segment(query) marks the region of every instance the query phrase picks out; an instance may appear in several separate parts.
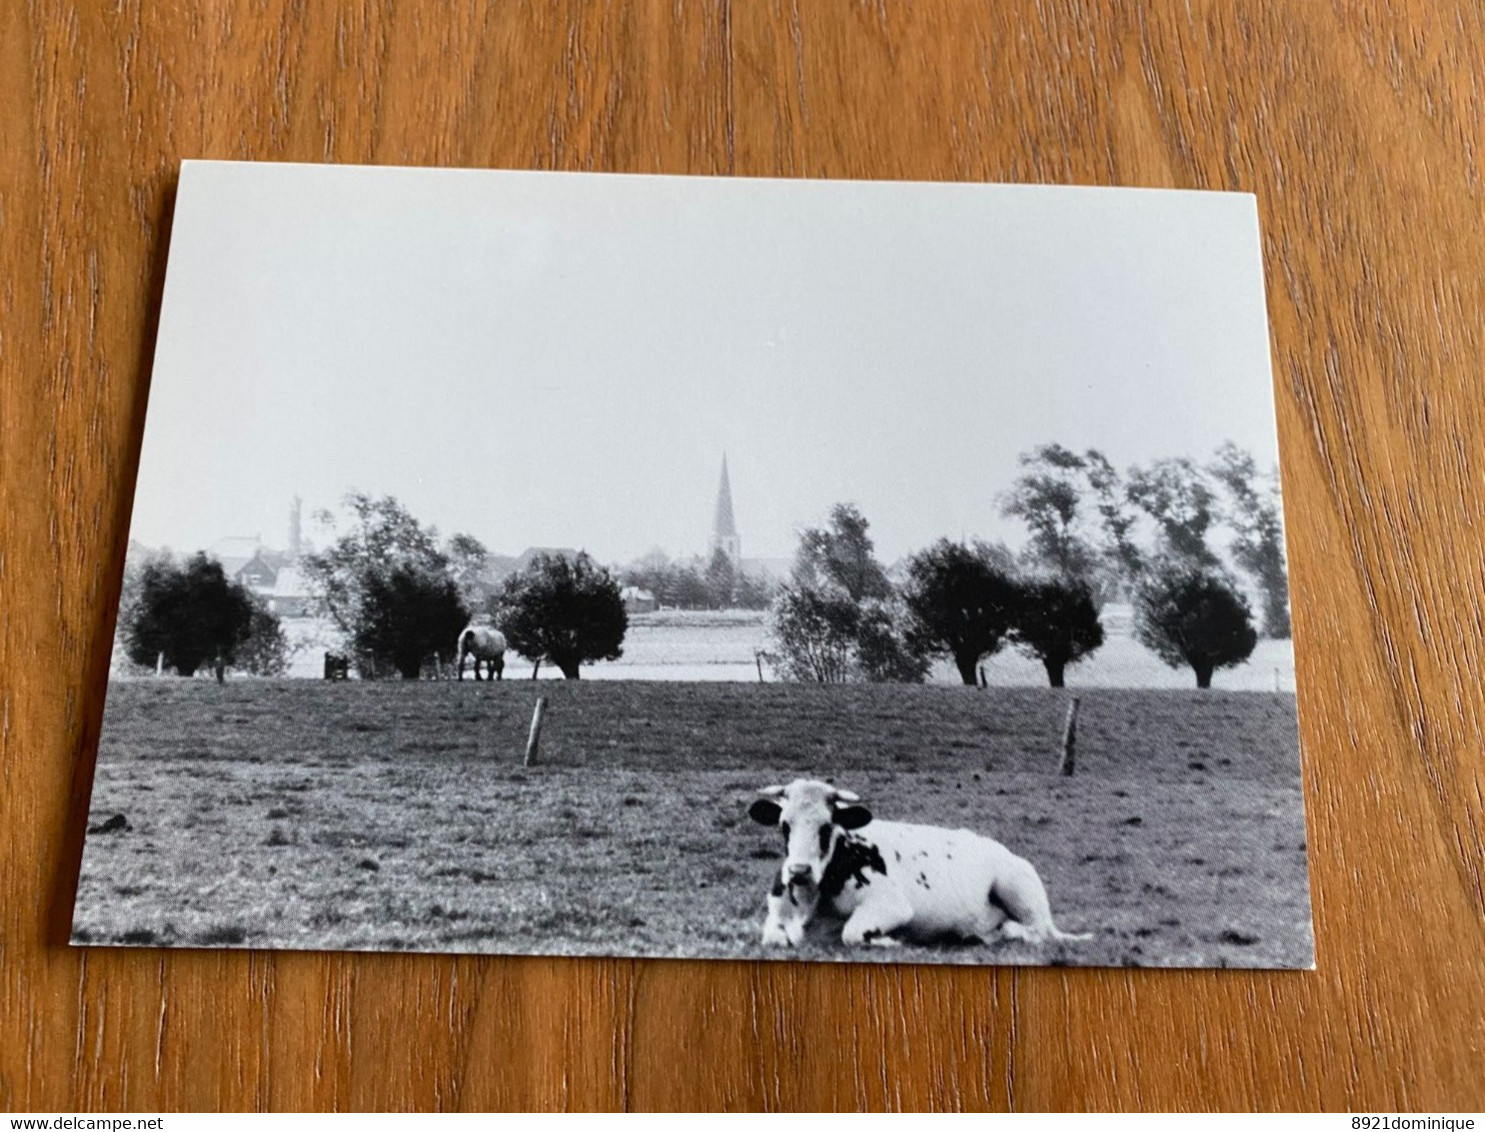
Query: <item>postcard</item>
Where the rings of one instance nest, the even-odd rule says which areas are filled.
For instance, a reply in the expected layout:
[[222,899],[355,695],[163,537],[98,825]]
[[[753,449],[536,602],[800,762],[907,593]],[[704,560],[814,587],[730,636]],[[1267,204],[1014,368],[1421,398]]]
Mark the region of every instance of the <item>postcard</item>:
[[671,177],[190,161],[182,167],[72,938],[75,944],[976,964],[1310,968],[1313,954],[1285,542],[1256,200],[1232,193],[1028,186]]

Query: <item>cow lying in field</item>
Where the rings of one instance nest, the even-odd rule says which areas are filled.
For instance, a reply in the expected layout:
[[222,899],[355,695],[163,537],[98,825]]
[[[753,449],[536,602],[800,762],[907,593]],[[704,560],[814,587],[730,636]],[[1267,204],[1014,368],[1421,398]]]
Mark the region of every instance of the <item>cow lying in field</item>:
[[781,829],[785,843],[785,859],[770,891],[761,942],[766,946],[798,946],[810,921],[819,911],[844,917],[842,940],[848,946],[896,944],[907,938],[916,942],[989,940],[997,930],[1003,938],[1036,942],[1090,938],[1060,931],[1054,923],[1044,885],[1033,866],[996,841],[967,830],[876,820],[855,794],[819,781],[799,779],[786,786],[767,786],[748,811],[754,821]]

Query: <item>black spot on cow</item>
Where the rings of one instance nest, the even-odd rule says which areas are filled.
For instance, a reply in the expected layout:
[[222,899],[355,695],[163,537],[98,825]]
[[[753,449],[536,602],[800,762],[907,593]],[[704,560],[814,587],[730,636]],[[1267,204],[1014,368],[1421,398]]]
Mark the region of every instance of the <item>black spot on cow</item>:
[[894,855],[896,862],[900,863],[902,860],[902,855],[900,851],[894,851]]
[[865,873],[868,869],[885,876],[887,872],[887,866],[877,846],[863,839],[847,833],[839,838],[820,882],[820,894],[827,898],[839,895],[848,880],[854,880],[858,888],[870,882]]
[[917,878],[917,883],[926,890],[931,890],[931,886],[928,882],[925,872],[920,871]]

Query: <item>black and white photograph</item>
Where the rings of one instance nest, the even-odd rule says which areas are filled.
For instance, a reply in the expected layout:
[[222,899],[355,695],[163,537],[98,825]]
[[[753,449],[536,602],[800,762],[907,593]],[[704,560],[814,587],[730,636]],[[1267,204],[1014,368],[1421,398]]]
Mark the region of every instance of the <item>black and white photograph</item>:
[[182,165],[72,935],[73,944],[1010,965],[1307,968],[1314,966],[1287,566],[1258,212],[1250,194],[1162,190],[549,173],[190,161]]

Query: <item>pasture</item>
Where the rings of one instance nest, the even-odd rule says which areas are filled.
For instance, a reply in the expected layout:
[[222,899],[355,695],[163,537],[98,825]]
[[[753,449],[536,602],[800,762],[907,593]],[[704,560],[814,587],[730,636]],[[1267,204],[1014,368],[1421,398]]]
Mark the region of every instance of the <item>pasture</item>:
[[[1045,689],[630,682],[387,683],[146,679],[111,684],[89,822],[123,814],[130,828],[88,837],[72,935],[75,943],[897,961],[1151,965],[1305,966],[1312,954],[1293,696],[1268,692],[1084,690],[1075,777],[1053,774],[1067,694]],[[778,834],[746,819],[756,787],[805,775],[827,777],[858,792],[880,817],[972,828],[1001,840],[1041,871],[1061,927],[1095,933],[1087,943],[844,950],[835,924],[821,924],[800,952],[765,952],[757,943],[767,888],[780,860]],[[519,765],[536,692],[550,697],[539,766]]]
[[[712,611],[669,610],[631,615],[621,660],[594,664],[584,670],[583,679],[757,682],[756,653],[771,648],[764,613],[738,610]],[[1148,688],[1191,689],[1194,680],[1190,669],[1170,669],[1133,638],[1128,606],[1106,606],[1103,616],[1108,637],[1102,648],[1091,658],[1068,669],[1067,680],[1071,688]],[[1262,639],[1247,663],[1217,672],[1213,684],[1223,690],[1294,692],[1294,655],[1291,641]],[[330,623],[300,618],[285,620],[284,627],[291,640],[302,646],[288,674],[320,679],[325,647],[343,651],[344,645]],[[996,687],[1044,686],[1047,678],[1040,663],[1007,646],[984,663],[987,682]],[[531,663],[513,652],[507,655],[506,678],[522,679],[530,677]],[[948,659],[936,662],[930,678],[935,683],[958,684],[960,679]],[[560,672],[547,665],[539,672],[542,679],[561,680]],[[772,669],[764,663],[765,677],[773,679]]]

